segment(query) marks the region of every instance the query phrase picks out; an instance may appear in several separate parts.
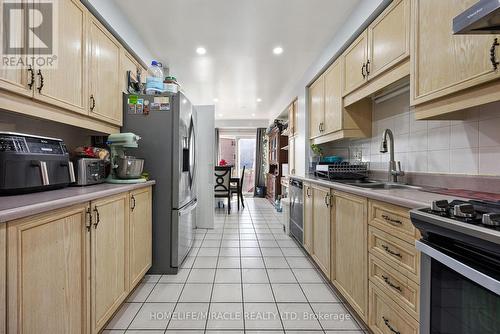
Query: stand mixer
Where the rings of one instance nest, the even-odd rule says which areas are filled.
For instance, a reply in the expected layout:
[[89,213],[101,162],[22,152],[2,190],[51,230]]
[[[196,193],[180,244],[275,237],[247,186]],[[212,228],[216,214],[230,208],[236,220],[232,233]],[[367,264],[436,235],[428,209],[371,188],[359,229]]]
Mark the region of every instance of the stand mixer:
[[143,159],[138,159],[134,157],[126,155],[126,149],[138,148],[138,141],[142,138],[134,133],[119,133],[110,135],[107,143],[110,148],[111,172],[106,181],[107,183],[129,184],[146,182],[147,180],[141,176],[143,171],[144,161]]

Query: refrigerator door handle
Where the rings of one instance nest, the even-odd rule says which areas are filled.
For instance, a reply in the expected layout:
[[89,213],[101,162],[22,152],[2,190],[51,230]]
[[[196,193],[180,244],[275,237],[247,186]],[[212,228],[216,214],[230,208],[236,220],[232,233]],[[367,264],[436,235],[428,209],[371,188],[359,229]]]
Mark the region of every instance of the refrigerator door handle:
[[187,214],[188,214],[195,209],[196,209],[197,205],[197,201],[196,199],[192,201],[192,203],[179,210],[178,209],[178,213],[179,217],[183,216]]

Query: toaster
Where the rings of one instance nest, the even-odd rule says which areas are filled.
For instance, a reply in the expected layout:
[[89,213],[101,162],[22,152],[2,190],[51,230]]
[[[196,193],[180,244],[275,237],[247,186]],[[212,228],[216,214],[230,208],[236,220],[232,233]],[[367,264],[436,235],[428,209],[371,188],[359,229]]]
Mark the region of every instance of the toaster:
[[107,162],[103,160],[95,158],[79,158],[74,161],[76,178],[76,182],[74,185],[78,186],[82,186],[98,184],[104,182],[106,178],[106,172]]
[[6,195],[17,194],[48,190],[60,188],[67,186],[75,181],[74,169],[65,145],[61,139],[52,138],[26,134],[7,132],[0,132],[0,195]]

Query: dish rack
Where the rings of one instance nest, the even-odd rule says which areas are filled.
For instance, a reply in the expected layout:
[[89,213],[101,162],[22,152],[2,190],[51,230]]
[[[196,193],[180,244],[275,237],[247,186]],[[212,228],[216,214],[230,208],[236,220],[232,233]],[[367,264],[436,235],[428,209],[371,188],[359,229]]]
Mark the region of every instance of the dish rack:
[[316,175],[317,176],[322,178],[326,178],[330,180],[358,180],[363,179],[368,177],[369,171],[369,162],[357,162],[352,164],[350,163],[343,162],[341,163],[334,163],[326,165],[321,165],[317,166]]

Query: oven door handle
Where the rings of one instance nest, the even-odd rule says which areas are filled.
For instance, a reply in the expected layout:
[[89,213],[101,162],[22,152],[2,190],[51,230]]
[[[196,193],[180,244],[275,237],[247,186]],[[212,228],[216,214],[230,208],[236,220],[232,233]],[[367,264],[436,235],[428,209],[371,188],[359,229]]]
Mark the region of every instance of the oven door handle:
[[416,241],[416,248],[423,253],[446,266],[455,271],[479,285],[486,289],[490,290],[500,296],[500,282],[493,278],[473,268],[468,266],[449,256],[424,243],[420,241]]

